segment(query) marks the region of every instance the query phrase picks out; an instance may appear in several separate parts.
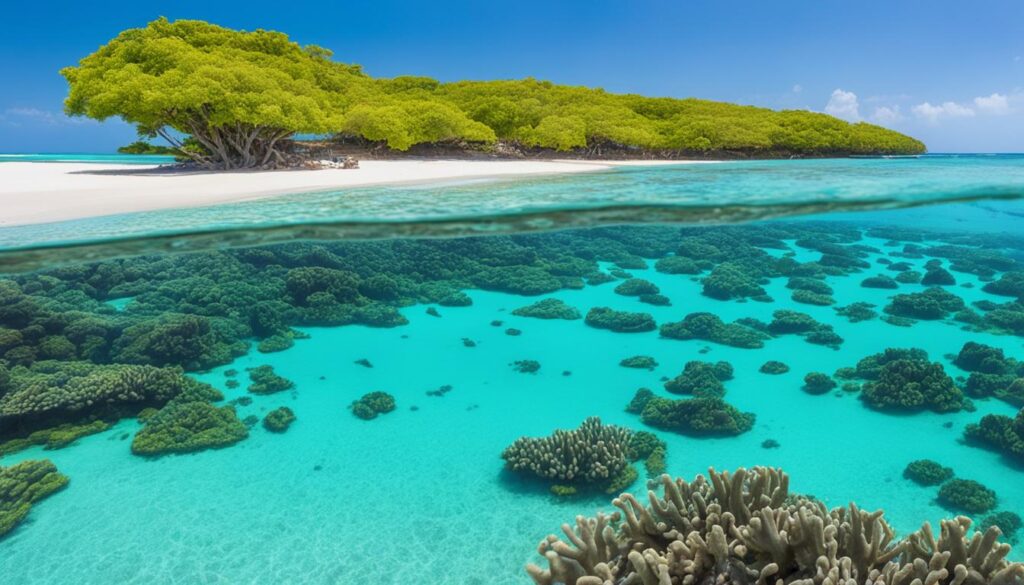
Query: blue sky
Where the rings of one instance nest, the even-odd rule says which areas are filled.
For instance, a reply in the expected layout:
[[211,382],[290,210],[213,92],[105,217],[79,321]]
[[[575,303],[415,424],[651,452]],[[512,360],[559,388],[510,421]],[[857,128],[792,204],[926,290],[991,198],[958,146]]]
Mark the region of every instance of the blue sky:
[[598,86],[611,91],[675,97],[699,97],[777,108],[803,108],[881,124],[923,139],[932,151],[1024,152],[1024,2],[1017,0],[852,2],[848,1],[602,1],[365,1],[280,3],[259,1],[88,2],[18,2],[0,22],[0,152],[105,152],[134,139],[134,130],[123,123],[66,119],[60,112],[66,86],[57,69],[73,64],[124,29],[139,26],[159,16],[202,19],[233,28],[282,30],[302,44],[313,43],[333,49],[337,60],[361,64],[374,76],[424,75],[446,80],[536,77],[562,83]]

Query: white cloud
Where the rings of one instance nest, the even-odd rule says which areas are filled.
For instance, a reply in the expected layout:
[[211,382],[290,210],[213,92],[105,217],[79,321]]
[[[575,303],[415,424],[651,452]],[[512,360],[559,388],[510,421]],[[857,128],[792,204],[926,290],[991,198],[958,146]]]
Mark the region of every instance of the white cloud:
[[971,108],[951,101],[947,101],[937,105],[926,102],[913,106],[911,110],[918,117],[934,123],[943,118],[972,117],[976,114]]
[[52,126],[88,124],[94,121],[84,118],[75,118],[69,117],[60,112],[51,111],[28,107],[17,107],[4,110],[0,117],[0,122],[12,126],[35,125]]
[[802,85],[798,84],[795,84],[792,88],[792,92],[795,93],[800,93],[804,90],[803,89]]
[[842,90],[843,89],[835,89],[832,93],[828,102],[825,108],[825,112],[839,118],[850,121],[856,121],[860,120],[858,99],[855,93]]
[[1010,110],[1008,96],[997,93],[994,93],[989,96],[975,97],[973,101],[975,106],[979,112],[997,115],[1007,114]]
[[873,121],[882,124],[891,124],[897,122],[903,118],[899,106],[897,105],[891,107],[883,106],[877,107],[871,117]]

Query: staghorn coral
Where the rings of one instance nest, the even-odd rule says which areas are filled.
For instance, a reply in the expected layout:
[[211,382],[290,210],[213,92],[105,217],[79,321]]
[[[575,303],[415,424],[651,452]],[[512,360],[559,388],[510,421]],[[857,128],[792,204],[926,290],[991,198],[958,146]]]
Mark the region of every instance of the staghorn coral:
[[557,430],[549,437],[520,437],[504,450],[501,455],[510,471],[525,473],[560,486],[579,488],[594,487],[616,491],[620,489],[617,485],[630,476],[635,480],[636,472],[629,463],[640,455],[649,456],[659,441],[654,437],[644,437],[635,445],[631,444],[635,433],[627,428],[611,425],[603,425],[599,417],[589,417],[575,430]]
[[536,585],[985,585],[1018,585],[1024,581],[1024,564],[1006,561],[1011,546],[996,542],[1001,532],[996,527],[969,535],[971,520],[964,517],[941,521],[937,540],[929,523],[900,541],[880,511],[868,512],[851,503],[847,508],[827,509],[821,502],[789,493],[789,476],[778,469],[760,467],[719,473],[712,469],[690,481],[661,476],[661,494],[649,490],[646,505],[628,492],[612,501],[618,511],[593,517],[576,516],[575,525],[563,524],[564,540],[552,534],[540,542],[537,552],[546,558],[547,569],[530,563],[525,569]]

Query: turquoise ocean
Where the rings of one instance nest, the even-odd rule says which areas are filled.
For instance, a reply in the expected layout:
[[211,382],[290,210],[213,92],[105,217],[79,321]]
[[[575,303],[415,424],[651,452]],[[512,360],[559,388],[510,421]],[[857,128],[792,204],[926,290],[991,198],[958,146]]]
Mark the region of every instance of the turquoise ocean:
[[[223,448],[149,458],[133,454],[130,445],[142,425],[133,415],[115,418],[109,428],[56,450],[35,446],[0,456],[0,466],[47,458],[71,480],[66,488],[35,504],[24,521],[0,540],[0,581],[9,585],[195,583],[530,584],[523,565],[541,562],[535,544],[577,515],[611,510],[611,496],[600,492],[558,498],[544,484],[505,469],[501,452],[517,438],[575,428],[587,418],[653,433],[667,444],[666,473],[688,478],[708,470],[764,465],[782,467],[792,476],[792,489],[828,503],[879,509],[901,534],[961,512],[937,500],[938,486],[922,487],[902,475],[909,461],[932,459],[998,494],[996,510],[1024,514],[1024,469],[1020,461],[965,440],[964,428],[989,413],[1014,418],[1022,405],[996,396],[969,396],[956,356],[967,341],[999,348],[1007,358],[1024,360],[1024,330],[985,319],[995,311],[1013,312],[1017,296],[987,285],[1024,269],[1024,157],[1003,155],[897,159],[741,162],[673,167],[638,167],[567,177],[297,195],[201,209],[164,211],[0,230],[0,268],[32,301],[57,313],[84,312],[123,328],[171,313],[245,322],[228,297],[302,267],[355,272],[362,281],[383,273],[398,281],[398,294],[378,300],[402,316],[386,326],[313,317],[309,299],[285,298],[280,312],[297,339],[284,351],[260,353],[252,330],[236,334],[248,348],[214,364],[187,368],[187,375],[223,392],[222,406],[234,400],[239,419],[289,407],[297,420],[281,435],[254,424],[245,439]],[[799,311],[830,327],[844,341],[837,347],[813,344],[798,335],[773,335],[757,350],[701,339],[669,339],[655,330],[629,334],[590,326],[582,319],[538,319],[511,313],[541,299],[559,299],[585,315],[595,306],[649,314],[659,326],[693,313],[710,312],[728,323],[751,318],[770,323],[776,310]],[[836,389],[815,395],[803,389],[805,374],[834,372],[888,348],[920,348],[941,365],[971,404],[956,412],[872,408],[860,393]],[[738,435],[694,435],[652,427],[624,409],[639,387],[676,400],[662,385],[692,360],[731,363],[724,401],[757,417],[751,429]],[[979,317],[969,324],[951,312],[939,318],[883,319],[894,295],[917,295],[933,287],[905,280],[890,288],[865,288],[861,281],[880,274],[929,271],[937,262],[955,281],[941,286]],[[709,297],[704,282],[718,266],[732,262],[771,299]],[[247,392],[246,368],[264,365],[294,383],[293,388],[265,396]],[[397,408],[368,421],[353,416],[349,404],[371,390],[392,394]],[[794,301],[794,269],[830,287],[827,305]],[[629,278],[650,281],[671,304],[653,305],[614,290]],[[701,268],[693,274],[657,270],[660,258],[688,255]],[[855,303],[871,303],[877,316],[854,323],[834,310]],[[440,302],[425,290],[442,281],[472,301]],[[656,359],[654,369],[622,368],[619,361],[638,354]],[[781,376],[758,372],[769,359],[790,366]],[[510,366],[521,359],[539,362],[539,370],[526,374]],[[475,272],[465,273],[441,253],[467,259]],[[646,492],[644,469],[628,490]],[[84,360],[81,345],[57,361]],[[237,370],[240,386],[231,389],[227,370]],[[117,363],[113,350],[93,362]],[[13,422],[0,438],[14,438]],[[102,271],[114,283],[97,284]]]

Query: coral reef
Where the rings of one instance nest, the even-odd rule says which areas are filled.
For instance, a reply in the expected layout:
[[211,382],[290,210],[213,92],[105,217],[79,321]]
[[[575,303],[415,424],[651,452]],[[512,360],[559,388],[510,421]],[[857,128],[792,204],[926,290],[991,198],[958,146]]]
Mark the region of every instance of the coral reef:
[[514,370],[521,373],[533,374],[540,370],[541,364],[535,360],[530,360],[518,360],[512,363],[511,365]]
[[670,256],[659,259],[655,264],[655,270],[662,273],[669,274],[681,274],[694,275],[698,274],[704,270],[701,263],[692,259],[679,256]]
[[1002,415],[991,414],[983,416],[978,423],[969,424],[965,429],[964,435],[968,443],[978,445],[1004,454],[1013,459],[1024,460],[1024,408],[1013,418]]
[[841,307],[833,307],[837,314],[846,318],[852,323],[856,323],[871,320],[876,318],[878,314],[874,309],[875,305],[865,302],[856,302],[849,305]]
[[820,306],[827,306],[835,304],[835,300],[830,296],[817,293],[803,289],[796,289],[791,295],[792,300],[799,303]]
[[84,420],[102,418],[116,419],[122,416],[132,416],[144,407],[163,405],[173,398],[187,392],[207,393],[211,399],[219,399],[219,393],[211,387],[183,375],[180,369],[133,365],[96,365],[86,362],[61,362],[48,360],[35,362],[31,367],[19,366],[10,371],[0,390],[0,437],[24,437],[33,432],[69,424],[79,424]]
[[931,486],[938,485],[952,478],[954,474],[953,470],[938,463],[932,460],[924,459],[910,462],[904,470],[903,475],[906,478],[922,486]]
[[997,506],[997,497],[995,492],[977,481],[964,479],[951,479],[940,487],[937,500],[940,504],[954,509],[976,514],[990,511]]
[[261,353],[271,353],[284,351],[294,346],[294,336],[287,334],[275,334],[260,341],[257,346],[257,350]]
[[837,349],[845,340],[833,331],[832,326],[818,321],[808,314],[791,310],[778,310],[773,312],[773,318],[771,322],[766,324],[755,319],[743,319],[737,322],[773,336],[792,334],[800,335],[809,343],[831,347]]
[[684,369],[678,376],[665,382],[664,387],[667,391],[677,394],[688,394],[700,397],[720,397],[725,395],[725,388],[722,382],[732,379],[733,375],[733,368],[728,362],[722,361],[714,363],[699,361],[691,361],[686,363]]
[[26,437],[13,439],[0,443],[0,455],[12,453],[19,451],[34,445],[42,445],[45,450],[59,449],[74,443],[78,438],[102,432],[110,428],[111,424],[101,420],[95,420],[88,423],[78,424],[66,423],[50,429],[44,429],[33,432]]
[[934,267],[928,269],[919,283],[926,286],[951,286],[956,284],[956,280],[950,272],[940,267]]
[[755,418],[754,413],[743,413],[720,398],[715,397],[674,400],[657,397],[652,397],[646,402],[641,413],[641,419],[644,423],[661,429],[694,436],[716,435],[725,436],[741,434],[750,430],[753,426]]
[[1003,538],[1008,542],[1016,544],[1017,539],[1016,534],[1024,525],[1024,521],[1017,513],[1010,511],[1000,511],[989,515],[984,518],[979,525],[979,531],[986,532],[993,527],[998,528],[1002,533]]
[[970,534],[971,520],[964,517],[942,521],[938,539],[928,523],[899,541],[881,511],[867,512],[854,505],[829,510],[817,500],[789,493],[789,477],[782,470],[765,468],[740,469],[732,473],[711,471],[690,481],[661,476],[662,495],[649,490],[647,506],[628,492],[613,500],[616,513],[576,518],[575,525],[562,524],[565,541],[553,534],[540,542],[537,552],[547,560],[547,569],[531,564],[525,569],[536,585],[862,585],[958,585],[969,584],[1014,585],[1024,580],[1024,564],[1006,561],[1010,546],[996,542],[1001,531],[993,526],[983,533]]
[[659,294],[642,294],[637,297],[638,301],[655,306],[671,306],[671,300],[666,296]]
[[248,369],[249,377],[251,382],[248,388],[249,392],[254,394],[263,395],[270,394],[292,389],[295,385],[292,381],[278,375],[274,371],[272,366],[268,365],[262,365]]
[[1019,298],[1024,297],[1024,272],[1020,271],[1005,272],[998,280],[984,284],[983,291],[993,294]]
[[750,349],[762,348],[768,336],[758,330],[739,324],[727,324],[714,314],[705,312],[687,314],[682,321],[663,324],[660,328],[660,335],[667,338],[681,340],[699,339],[736,347]]
[[248,436],[247,426],[237,418],[235,410],[232,406],[217,407],[209,402],[184,399],[179,397],[169,403],[148,419],[132,440],[131,449],[133,454],[145,456],[157,456],[174,453],[189,453],[207,449],[227,447],[244,439]]
[[294,412],[289,407],[280,407],[271,411],[263,418],[262,423],[264,427],[269,431],[277,433],[284,433],[296,419]]
[[586,314],[585,323],[592,327],[626,333],[634,333],[652,331],[656,329],[656,325],[652,316],[646,313],[619,311],[606,307],[597,307],[592,309]]
[[589,417],[575,430],[557,430],[549,437],[520,437],[504,450],[501,455],[509,469],[514,472],[527,474],[555,485],[572,487],[577,490],[592,488],[616,491],[623,489],[621,484],[631,477],[635,480],[636,472],[629,463],[634,458],[631,443],[633,432],[623,427],[602,424],[598,417]]
[[619,363],[619,365],[627,368],[646,369],[651,370],[655,369],[658,365],[657,361],[652,356],[638,355],[622,359]]
[[909,284],[919,284],[924,276],[920,272],[912,270],[906,270],[898,273],[894,278],[898,283]]
[[834,291],[827,283],[822,280],[815,278],[796,276],[791,276],[787,282],[786,287],[795,290],[804,290],[824,296],[831,296]]
[[886,289],[899,289],[899,283],[894,279],[886,275],[878,275],[864,279],[861,283],[861,287],[865,288]]
[[454,388],[450,385],[443,385],[438,388],[434,390],[428,391],[426,393],[427,396],[438,397],[442,397],[448,393]]
[[656,396],[649,388],[639,388],[625,410],[630,413],[637,414],[641,414],[647,403]]
[[892,362],[899,360],[928,361],[928,354],[924,350],[917,348],[887,348],[882,352],[865,357],[858,361],[852,375],[859,378],[870,380],[878,379],[881,374],[883,367]]
[[7,467],[0,467],[0,539],[12,531],[30,512],[32,505],[65,487],[68,483],[68,477],[60,473],[54,464],[48,460],[29,460]]
[[624,281],[615,287],[614,292],[621,295],[628,296],[656,295],[660,293],[660,289],[653,283],[647,280],[638,278],[632,278]]
[[894,316],[914,319],[931,320],[943,319],[965,308],[965,303],[961,298],[939,287],[934,287],[918,293],[901,294],[893,296],[890,303],[883,310],[888,314]]
[[218,320],[196,315],[164,314],[159,317],[145,321],[127,328],[113,343],[112,351],[114,362],[159,366],[180,365],[187,370],[200,370],[227,363],[246,352],[248,344],[234,339],[238,334],[231,329],[237,329],[230,321]]
[[771,375],[779,375],[787,373],[790,369],[788,365],[780,361],[773,360],[769,360],[762,365],[759,369],[759,372]]
[[734,263],[726,262],[714,267],[710,274],[703,279],[702,293],[709,297],[720,300],[727,300],[741,298],[753,298],[757,300],[768,300],[767,294],[758,279],[751,276],[751,272],[740,265]]
[[513,315],[544,319],[553,319],[576,320],[581,318],[581,314],[577,309],[558,299],[552,298],[548,298],[529,305],[511,311]]
[[364,420],[370,420],[375,418],[379,415],[389,413],[395,410],[396,404],[394,397],[386,392],[380,391],[374,391],[364,395],[350,405],[352,412],[355,416]]
[[645,458],[644,463],[645,472],[649,478],[657,477],[664,473],[667,469],[667,465],[665,460],[666,454],[666,447],[658,447],[651,451],[651,453]]
[[977,372],[989,374],[1005,374],[1015,371],[1019,366],[1017,361],[1006,358],[1002,349],[975,342],[968,341],[964,344],[954,361],[957,366],[969,372]]
[[881,368],[877,378],[863,385],[862,399],[874,408],[915,411],[927,408],[936,412],[953,412],[971,408],[969,401],[946,373],[941,363],[917,359],[898,359],[885,363]]
[[826,374],[819,372],[809,372],[804,378],[804,382],[803,389],[810,394],[824,394],[836,388],[837,384],[833,379]]

